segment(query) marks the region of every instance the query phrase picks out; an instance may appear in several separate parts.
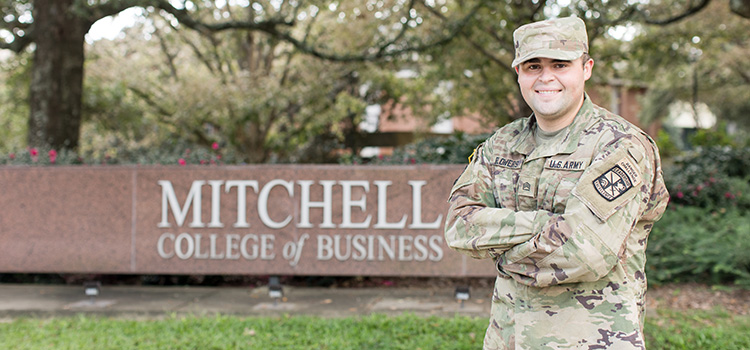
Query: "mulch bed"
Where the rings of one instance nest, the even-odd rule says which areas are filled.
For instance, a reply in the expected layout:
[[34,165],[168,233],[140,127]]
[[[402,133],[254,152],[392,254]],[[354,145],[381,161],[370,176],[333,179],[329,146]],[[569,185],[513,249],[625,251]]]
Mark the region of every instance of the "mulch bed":
[[660,309],[665,308],[681,310],[711,310],[718,307],[721,307],[731,313],[738,315],[750,315],[750,290],[736,287],[718,286],[710,286],[693,283],[688,284],[673,284],[650,287],[647,293],[647,309]]

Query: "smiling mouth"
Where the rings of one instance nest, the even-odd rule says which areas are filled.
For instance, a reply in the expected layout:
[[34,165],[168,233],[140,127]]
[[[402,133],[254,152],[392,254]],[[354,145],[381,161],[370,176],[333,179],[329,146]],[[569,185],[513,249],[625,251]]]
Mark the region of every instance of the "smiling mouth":
[[562,90],[535,90],[536,93],[544,95],[550,95],[555,94],[561,91]]

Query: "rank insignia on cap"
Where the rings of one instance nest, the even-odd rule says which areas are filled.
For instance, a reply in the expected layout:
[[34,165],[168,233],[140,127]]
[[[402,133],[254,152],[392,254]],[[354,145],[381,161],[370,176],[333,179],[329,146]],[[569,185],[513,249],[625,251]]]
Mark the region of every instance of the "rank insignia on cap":
[[609,201],[612,201],[633,187],[633,182],[628,175],[619,165],[615,165],[594,180],[593,183],[595,190],[604,198]]

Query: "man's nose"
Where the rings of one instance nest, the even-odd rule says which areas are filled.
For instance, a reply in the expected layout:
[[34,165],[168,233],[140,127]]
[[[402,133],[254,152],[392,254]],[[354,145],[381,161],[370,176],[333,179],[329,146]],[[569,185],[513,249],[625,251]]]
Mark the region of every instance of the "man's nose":
[[541,73],[539,79],[542,81],[550,81],[554,79],[555,79],[554,73],[550,67],[542,67]]

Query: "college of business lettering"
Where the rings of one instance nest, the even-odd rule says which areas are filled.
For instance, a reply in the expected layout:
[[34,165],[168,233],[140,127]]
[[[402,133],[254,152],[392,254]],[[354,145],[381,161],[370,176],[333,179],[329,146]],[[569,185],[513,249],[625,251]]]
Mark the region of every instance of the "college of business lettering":
[[[157,252],[162,259],[259,260],[274,260],[280,257],[288,261],[291,266],[297,266],[304,250],[315,249],[316,260],[364,261],[439,261],[443,258],[442,235],[379,235],[365,234],[349,231],[340,233],[332,230],[427,230],[440,228],[442,223],[442,213],[433,221],[423,223],[422,210],[422,188],[427,181],[408,181],[412,196],[412,214],[403,214],[399,221],[389,222],[387,218],[388,191],[393,181],[335,181],[331,180],[313,181],[306,180],[288,181],[277,179],[264,183],[253,180],[201,180],[193,181],[184,202],[180,203],[171,181],[163,180],[158,181],[161,191],[161,220],[156,226],[161,229],[173,228],[170,216],[178,228],[183,226],[192,207],[192,219],[187,225],[191,232],[162,232],[157,242]],[[257,218],[267,229],[282,230],[291,226],[304,230],[316,227],[333,233],[313,236],[305,232],[294,241],[280,242],[275,234],[241,233],[212,233],[207,230],[226,227],[222,220],[221,203],[222,193],[236,195],[237,210],[235,222],[231,224],[234,229],[251,229],[248,219],[248,200],[255,200]],[[273,200],[271,193],[277,187],[299,203],[298,220],[294,220],[291,207],[284,219],[272,218],[269,212],[269,201]],[[341,222],[333,222],[333,195],[335,186],[341,192]],[[372,187],[377,197],[376,217],[367,211],[366,198]],[[322,222],[316,225],[311,222],[310,212],[313,208],[322,210]],[[362,221],[353,221],[352,214],[355,209],[368,214]],[[310,200],[312,190],[322,191],[324,198],[320,201]],[[202,209],[204,204],[210,205],[208,222],[204,222]],[[206,204],[202,194],[204,186],[208,186],[211,194]],[[353,198],[353,188],[358,188],[365,193],[361,198]]]

